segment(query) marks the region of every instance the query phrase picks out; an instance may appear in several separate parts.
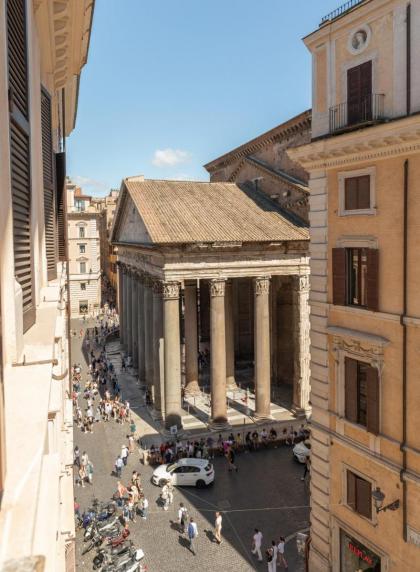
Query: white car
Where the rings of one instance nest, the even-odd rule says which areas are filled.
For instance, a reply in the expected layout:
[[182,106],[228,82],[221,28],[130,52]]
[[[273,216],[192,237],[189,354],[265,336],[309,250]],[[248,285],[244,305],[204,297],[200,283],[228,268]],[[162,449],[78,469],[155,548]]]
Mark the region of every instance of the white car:
[[192,486],[203,487],[213,482],[215,476],[214,469],[211,463],[207,459],[185,458],[172,463],[160,465],[153,473],[152,480],[154,485],[163,486],[166,480],[170,480],[173,485],[182,486]]
[[306,462],[306,460],[310,455],[310,449],[306,446],[304,442],[302,441],[294,446],[293,450],[293,454],[296,460],[302,464]]

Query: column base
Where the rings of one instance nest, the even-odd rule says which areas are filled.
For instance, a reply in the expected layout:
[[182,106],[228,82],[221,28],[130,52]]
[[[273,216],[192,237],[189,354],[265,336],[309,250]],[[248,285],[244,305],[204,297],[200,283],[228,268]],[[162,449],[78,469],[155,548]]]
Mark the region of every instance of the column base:
[[[182,420],[181,414],[171,413],[165,418],[165,431],[168,431],[171,435],[170,431],[171,427],[177,426],[177,430],[178,434],[183,429]],[[174,437],[177,435],[173,435]]]
[[216,419],[218,420],[211,420],[208,424],[208,428],[212,431],[218,431],[218,432],[226,430],[231,429],[231,426],[227,419],[226,420],[220,419]]
[[259,424],[267,422],[274,420],[274,418],[270,413],[264,414],[266,413],[258,413],[254,412],[251,416],[254,421]]
[[238,389],[238,385],[237,384],[234,376],[230,376],[226,378],[226,386],[227,390],[234,390]]
[[198,395],[201,393],[199,385],[197,381],[193,381],[186,384],[185,389],[185,395],[191,396]]

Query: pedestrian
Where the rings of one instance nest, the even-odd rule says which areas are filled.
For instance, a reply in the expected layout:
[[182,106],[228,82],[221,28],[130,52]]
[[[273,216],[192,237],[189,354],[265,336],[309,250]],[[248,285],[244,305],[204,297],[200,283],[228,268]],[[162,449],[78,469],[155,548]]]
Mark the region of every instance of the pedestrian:
[[129,452],[130,454],[134,453],[135,447],[135,443],[133,435],[129,435],[128,438],[128,446]]
[[121,450],[121,457],[125,467],[127,464],[129,452],[127,445],[123,444]]
[[[131,417],[130,422],[130,429],[131,435],[135,438],[136,429],[136,425],[133,419]],[[127,401],[126,403],[128,403]]]
[[91,485],[93,484],[93,471],[94,467],[92,462],[91,463],[90,459],[87,465],[87,468],[86,473],[87,471],[87,476],[88,480]]
[[222,529],[222,516],[220,512],[216,512],[215,515],[215,530],[214,535],[217,543],[220,544],[222,543],[221,533]]
[[79,479],[78,484],[82,486],[83,489],[85,487],[84,483],[86,478],[86,470],[84,466],[83,465],[79,467],[78,473]]
[[305,464],[304,473],[300,480],[304,481],[306,477],[306,476],[309,472],[310,475],[310,456],[306,457]]
[[281,536],[277,546],[277,550],[278,564],[284,566],[285,569],[288,569],[288,565],[287,562],[285,558],[285,537]]
[[190,549],[191,551],[195,556],[196,552],[196,545],[195,541],[198,535],[198,531],[197,524],[195,523],[193,518],[191,518],[188,527],[188,536],[190,544]]
[[147,498],[145,497],[144,496],[141,500],[141,504],[140,513],[141,518],[145,520],[147,519],[148,513],[149,502]]
[[169,481],[166,481],[162,488],[161,495],[162,500],[164,501],[163,509],[166,511],[168,510],[169,506]]
[[170,506],[173,502],[174,498],[174,489],[173,485],[171,481],[169,481],[167,485],[168,489],[168,503]]
[[[269,572],[273,572],[273,570],[276,571],[276,562],[274,559],[274,553],[273,546],[271,546],[266,549],[265,554],[267,563],[268,571]],[[274,569],[273,567],[274,564]]]
[[121,472],[124,465],[123,461],[121,457],[122,456],[118,456],[115,462],[115,473],[118,478],[122,477],[121,476]]
[[81,466],[86,470],[87,465],[89,461],[89,458],[86,452],[87,451],[83,451],[81,458]]
[[252,543],[252,554],[256,554],[258,557],[258,561],[262,561],[261,545],[263,536],[261,532],[256,528],[255,527]]
[[230,472],[234,470],[238,473],[238,469],[234,462],[235,460],[235,454],[232,447],[229,447],[228,452],[227,450],[226,456],[228,463],[228,471]]
[[180,531],[183,535],[185,532],[187,522],[188,518],[188,513],[187,509],[182,502],[180,504],[178,512],[178,522],[180,530]]
[[76,446],[74,450],[74,465],[80,468],[80,451],[77,445]]

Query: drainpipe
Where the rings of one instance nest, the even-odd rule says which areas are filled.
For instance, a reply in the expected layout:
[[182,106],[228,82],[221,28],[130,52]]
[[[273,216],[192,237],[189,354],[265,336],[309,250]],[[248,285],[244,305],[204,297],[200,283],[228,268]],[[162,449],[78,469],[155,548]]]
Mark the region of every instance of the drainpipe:
[[402,491],[403,495],[402,502],[403,530],[403,537],[405,542],[407,542],[407,484],[406,480],[407,464],[407,454],[406,450],[407,444],[407,327],[406,323],[407,309],[407,273],[408,269],[407,264],[408,236],[408,223],[407,219],[408,213],[408,192],[409,162],[407,158],[404,163],[404,195],[403,218],[403,300],[403,311],[400,320],[402,328],[402,356],[403,360],[402,367],[402,440],[400,447],[402,454],[402,468],[400,472],[400,480],[402,484]]
[[406,111],[407,115],[411,115],[411,4],[408,4],[406,8]]

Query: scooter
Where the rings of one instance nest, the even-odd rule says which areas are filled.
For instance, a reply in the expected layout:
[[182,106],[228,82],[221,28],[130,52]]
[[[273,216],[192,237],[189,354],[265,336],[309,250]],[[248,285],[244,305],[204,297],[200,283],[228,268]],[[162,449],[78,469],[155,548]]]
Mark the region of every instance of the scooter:
[[94,531],[95,531],[104,536],[107,536],[112,530],[117,528],[120,529],[119,520],[116,515],[114,518],[104,523],[99,524],[95,521],[91,522],[86,529],[84,536],[84,541],[90,540],[92,538]]
[[99,548],[106,539],[109,543],[114,539],[120,539],[120,531],[119,527],[114,528],[107,531],[107,536],[99,533],[98,531],[94,530],[92,540],[86,544],[83,550],[82,554],[86,553],[93,549],[94,547]]
[[101,568],[101,572],[134,572],[140,569],[141,563],[140,561],[144,558],[144,553],[142,549],[136,549],[129,558],[121,558],[116,561],[111,562],[113,563],[108,564]]
[[96,570],[105,565],[113,563],[115,559],[118,559],[123,556],[127,554],[131,556],[134,554],[134,550],[132,540],[130,542],[111,549],[103,548],[99,549],[93,560],[93,569]]

